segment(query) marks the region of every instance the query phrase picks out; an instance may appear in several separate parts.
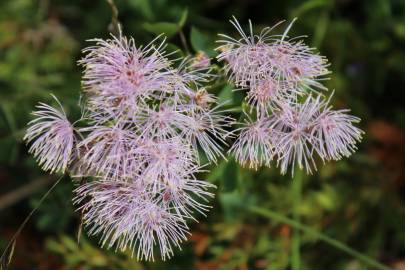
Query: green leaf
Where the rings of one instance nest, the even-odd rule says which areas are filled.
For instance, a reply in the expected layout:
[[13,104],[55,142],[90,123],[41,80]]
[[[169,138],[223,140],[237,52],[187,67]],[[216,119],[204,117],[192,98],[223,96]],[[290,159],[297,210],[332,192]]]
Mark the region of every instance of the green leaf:
[[168,37],[170,37],[177,33],[179,29],[179,25],[175,24],[176,23],[164,22],[160,22],[156,23],[145,23],[144,22],[143,27],[145,30],[158,35],[160,34],[164,34]]
[[291,12],[291,16],[294,17],[299,17],[306,12],[311,10],[317,8],[329,5],[329,1],[325,0],[313,0],[309,1],[305,1]]
[[188,15],[188,8],[185,8],[183,12],[182,13],[182,14],[178,23],[179,27],[182,28],[186,22]]
[[227,102],[227,105],[229,105],[233,104],[233,89],[230,85],[226,85],[220,92],[218,96],[218,103],[222,103]]
[[188,10],[186,7],[182,13],[178,22],[179,23],[166,22],[146,23],[142,25],[145,30],[158,35],[161,34],[165,34],[168,38],[173,36],[174,35],[183,27],[186,22],[188,15]]
[[204,51],[208,56],[212,57],[216,54],[212,47],[212,43],[210,39],[204,34],[201,31],[194,27],[192,27],[191,30],[190,39],[192,47],[195,51]]

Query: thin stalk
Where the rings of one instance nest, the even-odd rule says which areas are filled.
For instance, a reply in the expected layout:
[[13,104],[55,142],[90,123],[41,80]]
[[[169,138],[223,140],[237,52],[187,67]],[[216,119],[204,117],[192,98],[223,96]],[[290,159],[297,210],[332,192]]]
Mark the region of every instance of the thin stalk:
[[121,37],[122,32],[120,23],[118,17],[119,14],[117,6],[115,4],[114,0],[106,0],[110,7],[112,12],[112,17],[110,27],[110,29],[109,29],[112,34],[117,37]]
[[312,228],[301,223],[295,221],[291,219],[272,210],[266,209],[259,207],[254,206],[247,209],[251,212],[268,218],[275,222],[287,224],[293,228],[298,229],[307,234],[315,237],[334,247],[339,250],[348,254],[374,269],[385,270],[390,270],[391,268],[380,263],[369,256],[365,255],[358,251],[337,240],[330,237]]
[[0,269],[6,268],[10,263],[14,252],[14,248],[16,244],[16,240],[19,235],[32,216],[42,204],[43,202],[49,195],[59,183],[63,178],[63,174],[48,190],[41,198],[37,205],[36,206],[27,216],[18,228],[16,232],[11,239],[7,245],[0,258]]
[[187,54],[190,55],[190,51],[187,44],[186,38],[184,34],[183,29],[181,29],[179,30],[179,34],[181,41],[181,42]]
[[[293,219],[296,223],[300,223],[300,218],[299,209],[301,202],[302,185],[303,179],[303,174],[301,169],[297,169],[294,177],[292,182],[291,191],[293,202],[293,214],[292,212]],[[299,270],[301,265],[300,252],[301,239],[300,238],[300,230],[296,228],[293,231],[292,243],[291,252],[291,270]]]

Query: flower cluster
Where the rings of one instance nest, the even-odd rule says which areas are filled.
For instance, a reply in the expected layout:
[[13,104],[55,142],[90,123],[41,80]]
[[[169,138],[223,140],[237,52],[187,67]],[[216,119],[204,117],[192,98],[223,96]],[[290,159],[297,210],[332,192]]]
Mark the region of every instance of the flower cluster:
[[237,20],[230,21],[240,34],[241,38],[235,38],[224,35],[220,43],[218,60],[226,62],[225,69],[230,81],[239,88],[248,90],[246,97],[246,120],[244,125],[238,129],[239,135],[230,150],[240,164],[256,169],[261,165],[269,166],[274,159],[284,175],[290,165],[293,172],[295,165],[309,173],[316,169],[315,154],[323,160],[337,160],[343,157],[351,155],[356,149],[356,144],[361,138],[363,132],[352,124],[360,122],[359,118],[347,114],[348,110],[333,110],[329,103],[330,99],[324,100],[321,90],[328,90],[321,83],[329,72],[326,58],[319,55],[297,38],[289,38],[287,35],[293,23],[290,24],[282,35],[271,35],[272,28],[265,28],[258,34],[253,33],[251,21],[249,22],[250,30],[248,34],[244,32]]
[[72,177],[80,179],[80,184],[75,190],[74,202],[82,213],[84,223],[91,235],[99,234],[103,246],[124,250],[128,248],[140,259],[153,260],[155,244],[159,247],[162,260],[169,258],[173,255],[173,247],[180,247],[180,243],[186,239],[189,233],[186,221],[195,219],[195,212],[203,214],[210,208],[205,203],[212,195],[208,190],[216,186],[196,178],[196,174],[202,171],[199,149],[205,154],[208,161],[216,162],[223,155],[221,151],[227,135],[226,127],[232,124],[232,119],[223,115],[215,97],[202,86],[209,80],[209,59],[186,59],[177,64],[169,60],[164,41],[156,45],[156,40],[144,47],[137,47],[134,40],[123,37],[114,37],[108,40],[95,40],[95,45],[84,50],[85,57],[78,63],[84,67],[83,84],[83,117],[72,125],[67,119],[65,112],[41,103],[34,114],[37,118],[30,122],[25,140],[32,143],[30,150],[38,160],[43,169],[52,172],[68,172]]
[[187,221],[195,220],[195,213],[205,214],[209,209],[206,201],[214,195],[208,191],[216,186],[196,178],[203,168],[202,159],[216,163],[219,158],[224,158],[223,149],[228,136],[239,133],[230,150],[240,164],[256,169],[261,165],[270,166],[273,159],[283,174],[297,166],[311,173],[316,167],[316,155],[323,161],[334,160],[349,156],[354,152],[363,132],[353,125],[361,120],[348,114],[348,110],[333,110],[329,99],[325,99],[320,91],[327,90],[322,83],[328,73],[328,61],[298,39],[287,37],[292,22],[282,35],[271,35],[272,28],[266,28],[258,35],[254,34],[250,22],[250,33],[246,34],[235,18],[232,23],[242,37],[238,39],[223,35],[218,60],[225,62],[225,71],[236,87],[248,90],[244,105],[245,124],[232,132],[228,130],[234,120],[225,116],[217,99],[204,88],[210,80],[210,58],[200,51],[195,58],[186,58],[179,62],[171,61],[165,50],[165,41],[158,43],[156,39],[146,46],[136,46],[134,40],[119,36],[107,40],[95,39],[95,45],[84,50],[85,57],[78,62],[84,69],[83,81],[82,118],[70,124],[60,102],[54,97],[60,109],[41,103],[37,107],[24,139],[31,144],[30,151],[44,170],[52,172],[67,172],[80,183],[75,190],[74,202],[82,213],[83,221],[90,235],[99,235],[102,246],[122,250],[129,249],[138,259],[154,260],[154,247],[158,246],[163,260],[171,257],[174,251],[189,235]]

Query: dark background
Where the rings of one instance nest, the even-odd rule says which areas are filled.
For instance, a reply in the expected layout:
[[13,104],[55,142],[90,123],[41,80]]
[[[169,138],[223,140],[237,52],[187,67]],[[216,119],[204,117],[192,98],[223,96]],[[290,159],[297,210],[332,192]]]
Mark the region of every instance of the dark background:
[[[95,239],[89,239],[83,234],[78,245],[76,239],[80,224],[80,216],[74,212],[71,201],[72,181],[66,177],[44,202],[19,236],[10,269],[284,269],[290,269],[293,229],[289,226],[244,210],[246,205],[258,205],[290,218],[294,210],[300,214],[300,222],[356,249],[366,255],[395,269],[405,269],[405,101],[404,97],[405,73],[405,3],[400,0],[340,0],[270,1],[248,0],[229,1],[223,0],[194,1],[144,0],[115,0],[124,33],[134,37],[138,44],[145,44],[162,31],[168,34],[169,49],[187,50],[180,37],[184,33],[188,49],[193,54],[201,50],[213,57],[217,33],[237,34],[228,21],[234,14],[246,29],[248,19],[252,19],[256,31],[281,21],[299,17],[291,31],[291,35],[308,35],[305,42],[315,47],[330,60],[333,73],[326,86],[335,91],[333,103],[336,108],[351,108],[353,114],[362,118],[361,127],[366,133],[357,153],[344,160],[318,165],[318,172],[304,178],[301,197],[293,196],[291,176],[280,176],[278,168],[250,171],[239,167],[232,159],[212,167],[212,172],[204,177],[218,186],[212,209],[207,218],[200,217],[200,223],[193,226],[193,234],[171,261],[139,264],[127,254],[116,254],[99,248]],[[58,176],[49,176],[40,170],[22,142],[26,124],[31,118],[30,113],[38,101],[51,101],[50,92],[61,100],[73,120],[79,116],[77,104],[80,92],[81,69],[75,63],[81,56],[80,50],[89,45],[86,40],[97,37],[108,38],[112,12],[106,1],[52,0],[1,0],[0,5],[0,241],[1,251],[26,216]],[[368,269],[357,259],[309,235],[301,233],[301,269]],[[219,84],[211,90],[220,96],[238,100],[237,94],[230,92],[228,87]]]

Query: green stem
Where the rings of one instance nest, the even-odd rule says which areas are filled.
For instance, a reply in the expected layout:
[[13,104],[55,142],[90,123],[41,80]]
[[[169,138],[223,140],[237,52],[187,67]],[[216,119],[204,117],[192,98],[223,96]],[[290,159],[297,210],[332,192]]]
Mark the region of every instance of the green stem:
[[[297,168],[294,178],[292,182],[291,190],[293,201],[293,219],[296,223],[300,223],[300,218],[299,209],[301,202],[302,185],[303,179],[303,174],[301,170]],[[292,244],[291,253],[291,270],[299,270],[301,262],[300,255],[300,233],[299,229],[295,228],[293,232]]]
[[289,218],[285,216],[271,210],[258,207],[254,206],[247,209],[254,213],[271,219],[274,221],[287,224],[296,229],[298,229],[305,233],[313,236],[338,249],[354,257],[361,261],[365,264],[375,269],[386,270],[390,270],[390,268],[367,256],[363,254],[358,251],[351,248],[345,244],[326,235],[308,226],[304,225]]

